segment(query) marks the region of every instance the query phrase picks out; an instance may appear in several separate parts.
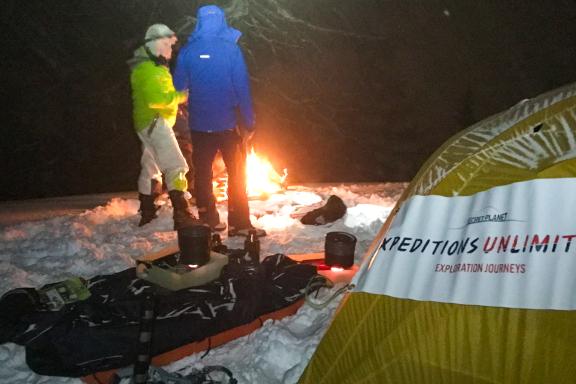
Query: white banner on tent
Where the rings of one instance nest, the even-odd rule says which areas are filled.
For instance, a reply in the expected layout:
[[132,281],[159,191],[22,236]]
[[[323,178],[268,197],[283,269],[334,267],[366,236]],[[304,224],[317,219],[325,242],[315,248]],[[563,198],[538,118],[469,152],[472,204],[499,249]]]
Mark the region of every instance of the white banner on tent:
[[576,310],[576,178],[561,179],[540,179],[497,187],[471,196],[453,197],[431,196],[414,196],[403,205],[374,257],[366,262],[353,280],[358,291],[411,299],[452,303],[518,308]]

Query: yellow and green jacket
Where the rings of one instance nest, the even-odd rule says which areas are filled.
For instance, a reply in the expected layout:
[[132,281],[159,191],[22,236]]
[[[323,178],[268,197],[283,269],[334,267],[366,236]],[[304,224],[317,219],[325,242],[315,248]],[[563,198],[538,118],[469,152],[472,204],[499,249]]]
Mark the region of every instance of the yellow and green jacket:
[[131,67],[131,82],[133,106],[133,114],[134,126],[137,132],[141,131],[149,127],[156,116],[164,118],[169,126],[173,126],[175,122],[178,108],[178,104],[183,103],[186,99],[186,94],[175,90],[170,72],[167,66],[157,64],[151,60],[143,46],[135,51],[134,56],[128,63]]

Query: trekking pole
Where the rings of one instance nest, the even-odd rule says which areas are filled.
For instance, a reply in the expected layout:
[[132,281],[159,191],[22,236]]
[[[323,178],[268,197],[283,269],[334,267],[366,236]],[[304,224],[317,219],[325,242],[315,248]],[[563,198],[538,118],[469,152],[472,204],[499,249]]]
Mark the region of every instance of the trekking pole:
[[155,300],[154,293],[150,292],[147,292],[141,303],[140,320],[140,324],[137,350],[138,352],[133,371],[133,384],[144,384],[148,382],[148,375],[151,359],[153,327],[156,316],[155,311]]

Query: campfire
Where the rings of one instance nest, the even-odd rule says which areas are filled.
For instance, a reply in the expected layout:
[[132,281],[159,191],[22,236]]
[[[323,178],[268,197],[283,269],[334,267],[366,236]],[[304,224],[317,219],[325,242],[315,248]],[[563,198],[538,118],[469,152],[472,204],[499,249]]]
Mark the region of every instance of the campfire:
[[277,173],[270,162],[266,159],[256,154],[253,147],[247,157],[246,165],[247,181],[247,189],[248,197],[259,197],[264,195],[268,195],[279,192],[284,189],[287,175],[287,169],[284,169],[282,177]]
[[[247,155],[246,168],[247,194],[249,198],[254,199],[263,198],[272,194],[277,193],[285,189],[285,185],[287,174],[287,169],[284,169],[282,176],[278,173],[267,159],[257,154],[252,147],[250,151]],[[215,173],[216,176],[213,181],[214,193],[216,197],[217,201],[223,201],[227,199],[227,185],[228,177],[225,172],[219,174]]]

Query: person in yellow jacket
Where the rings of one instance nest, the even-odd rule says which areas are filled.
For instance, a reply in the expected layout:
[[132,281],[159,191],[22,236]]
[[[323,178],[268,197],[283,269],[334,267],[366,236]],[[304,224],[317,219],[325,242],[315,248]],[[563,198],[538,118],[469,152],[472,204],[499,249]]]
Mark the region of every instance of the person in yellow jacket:
[[142,143],[141,172],[138,181],[141,219],[138,226],[145,225],[156,217],[157,206],[154,201],[162,192],[162,173],[164,178],[173,207],[174,228],[179,229],[199,223],[192,213],[186,197],[188,165],[180,150],[172,128],[176,120],[178,105],[187,101],[187,93],[175,91],[168,66],[168,62],[172,55],[172,46],[178,41],[175,33],[164,24],[154,24],[148,28],[145,37],[145,43],[134,52],[134,56],[128,63],[131,68],[131,80],[134,126],[137,134]]

